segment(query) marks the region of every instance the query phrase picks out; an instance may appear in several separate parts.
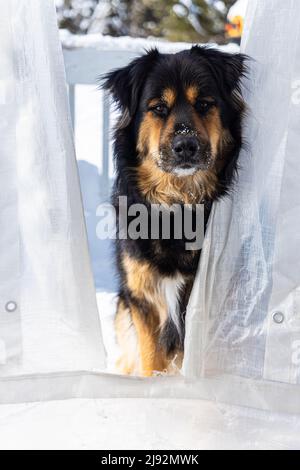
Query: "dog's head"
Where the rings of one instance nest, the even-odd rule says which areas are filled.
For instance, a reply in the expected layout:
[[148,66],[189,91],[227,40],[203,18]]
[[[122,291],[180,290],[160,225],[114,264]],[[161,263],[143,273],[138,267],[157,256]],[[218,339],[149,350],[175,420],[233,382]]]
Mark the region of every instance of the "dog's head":
[[104,87],[111,92],[121,111],[119,129],[127,129],[134,140],[137,161],[141,164],[146,161],[156,169],[180,179],[210,172],[221,175],[219,179],[231,179],[241,142],[241,119],[244,107],[240,94],[240,80],[245,72],[245,56],[238,54],[228,54],[214,49],[196,46],[175,54],[160,54],[155,48],[123,68],[113,71],[106,76]]

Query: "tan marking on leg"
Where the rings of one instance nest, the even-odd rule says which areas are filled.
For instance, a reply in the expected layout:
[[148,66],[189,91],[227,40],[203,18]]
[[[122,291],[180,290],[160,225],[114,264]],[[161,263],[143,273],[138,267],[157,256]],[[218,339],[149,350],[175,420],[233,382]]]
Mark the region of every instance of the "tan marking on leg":
[[131,306],[132,319],[136,329],[140,355],[140,375],[147,377],[152,376],[155,371],[161,372],[165,370],[168,364],[167,359],[163,351],[159,349],[158,343],[159,327],[159,322],[155,315],[150,315],[146,318],[139,312],[136,306]]
[[[135,259],[125,253],[123,257],[122,262],[126,277],[127,286],[138,303],[139,301],[143,302],[143,309],[147,309],[147,312],[139,311],[138,305],[131,303],[129,309],[125,309],[121,301],[120,306],[116,320],[117,336],[118,342],[122,350],[122,356],[118,366],[122,368],[123,373],[132,374],[138,370],[139,375],[148,376],[152,375],[154,371],[162,372],[166,370],[169,364],[170,360],[159,346],[159,335],[169,315],[169,308],[175,308],[176,299],[170,294],[177,295],[176,292],[167,292],[167,285],[165,281],[170,278],[161,277],[157,271],[151,266],[149,262]],[[132,339],[134,343],[134,349],[128,344]],[[133,325],[136,336],[132,336],[132,327]],[[139,361],[136,357],[136,346],[138,350]],[[170,305],[166,304],[169,299]],[[173,282],[177,282],[176,277]]]
[[153,116],[152,112],[147,112],[143,120],[140,125],[138,136],[137,147],[138,151],[143,157],[145,153],[151,154],[158,157],[159,151],[159,145],[161,128],[162,124],[160,119]]
[[136,330],[132,320],[130,310],[126,308],[122,300],[119,300],[115,322],[115,328],[117,341],[121,351],[121,355],[117,361],[116,366],[120,373],[128,375],[137,374],[140,368],[140,363],[138,341]]
[[167,369],[169,362],[163,350],[159,348],[158,339],[160,328],[158,319],[156,315],[149,312],[148,319],[141,314],[136,306],[131,305],[130,309],[125,307],[122,301],[120,300],[117,315],[115,321],[116,334],[118,344],[121,350],[121,355],[117,361],[116,366],[120,373],[128,375],[152,376],[155,371],[162,372]]
[[134,297],[140,300],[145,300],[151,307],[153,313],[159,320],[160,326],[163,326],[167,318],[167,308],[165,300],[160,289],[161,285],[159,273],[151,266],[149,262],[139,260],[132,258],[127,254],[124,254],[122,262],[126,275],[127,285]]

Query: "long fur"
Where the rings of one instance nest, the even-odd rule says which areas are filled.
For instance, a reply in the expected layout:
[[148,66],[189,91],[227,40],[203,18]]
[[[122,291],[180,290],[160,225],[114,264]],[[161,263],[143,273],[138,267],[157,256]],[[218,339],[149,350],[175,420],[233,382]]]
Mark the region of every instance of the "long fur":
[[[196,46],[176,54],[161,54],[155,49],[136,59],[124,68],[112,71],[104,77],[103,88],[110,91],[121,114],[114,135],[114,151],[116,178],[112,198],[118,213],[118,196],[128,196],[128,205],[141,203],[148,207],[163,194],[167,201],[199,203],[204,200],[205,208],[205,224],[208,219],[213,201],[227,194],[231,187],[237,168],[237,161],[242,142],[241,128],[244,106],[239,83],[246,72],[246,56],[239,54],[229,54],[210,48]],[[135,331],[139,347],[138,358],[129,358],[130,345],[123,347],[122,371],[126,373],[138,373],[142,375],[151,375],[154,369],[165,370],[174,356],[183,350],[185,312],[200,256],[200,251],[186,252],[184,236],[180,241],[173,237],[169,240],[129,240],[116,240],[116,259],[120,278],[119,305],[116,322],[118,341],[123,344],[128,332],[119,327],[122,318],[126,319],[126,324]],[[153,161],[149,147],[148,130],[153,132],[155,125],[162,141],[164,131],[167,140],[172,133],[163,129],[166,124],[148,114],[147,105],[150,99],[161,94],[163,90],[172,90],[179,95],[192,86],[197,87],[199,93],[215,97],[216,103],[215,110],[211,112],[210,125],[215,134],[220,133],[217,153],[212,170],[197,172],[197,177],[189,176],[179,178],[159,168],[161,162]],[[188,104],[184,103],[175,107],[173,121],[184,120]],[[196,126],[206,119],[190,107]],[[193,188],[193,200],[189,201],[190,188]]]

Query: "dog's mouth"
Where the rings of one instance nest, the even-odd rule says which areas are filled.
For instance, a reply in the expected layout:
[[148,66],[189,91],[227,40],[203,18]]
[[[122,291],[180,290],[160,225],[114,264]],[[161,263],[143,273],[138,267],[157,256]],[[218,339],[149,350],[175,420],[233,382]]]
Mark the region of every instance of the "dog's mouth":
[[199,168],[189,164],[182,164],[184,165],[177,166],[173,168],[172,173],[176,176],[181,177],[190,176],[194,175],[198,170],[199,172]]
[[159,157],[156,161],[159,168],[166,173],[170,173],[180,178],[195,175],[197,172],[209,170],[213,165],[214,160],[211,151],[207,150],[198,155],[191,161],[187,161],[179,162],[174,159],[173,155],[165,149],[160,149]]

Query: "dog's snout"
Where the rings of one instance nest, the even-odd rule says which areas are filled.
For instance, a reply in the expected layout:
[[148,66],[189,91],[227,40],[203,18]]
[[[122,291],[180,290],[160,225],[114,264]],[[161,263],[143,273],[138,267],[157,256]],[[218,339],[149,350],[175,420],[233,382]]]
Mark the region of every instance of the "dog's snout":
[[173,151],[176,157],[179,159],[184,161],[187,160],[187,161],[192,158],[196,155],[199,149],[199,143],[196,137],[192,136],[185,136],[179,135],[174,138],[173,143]]

